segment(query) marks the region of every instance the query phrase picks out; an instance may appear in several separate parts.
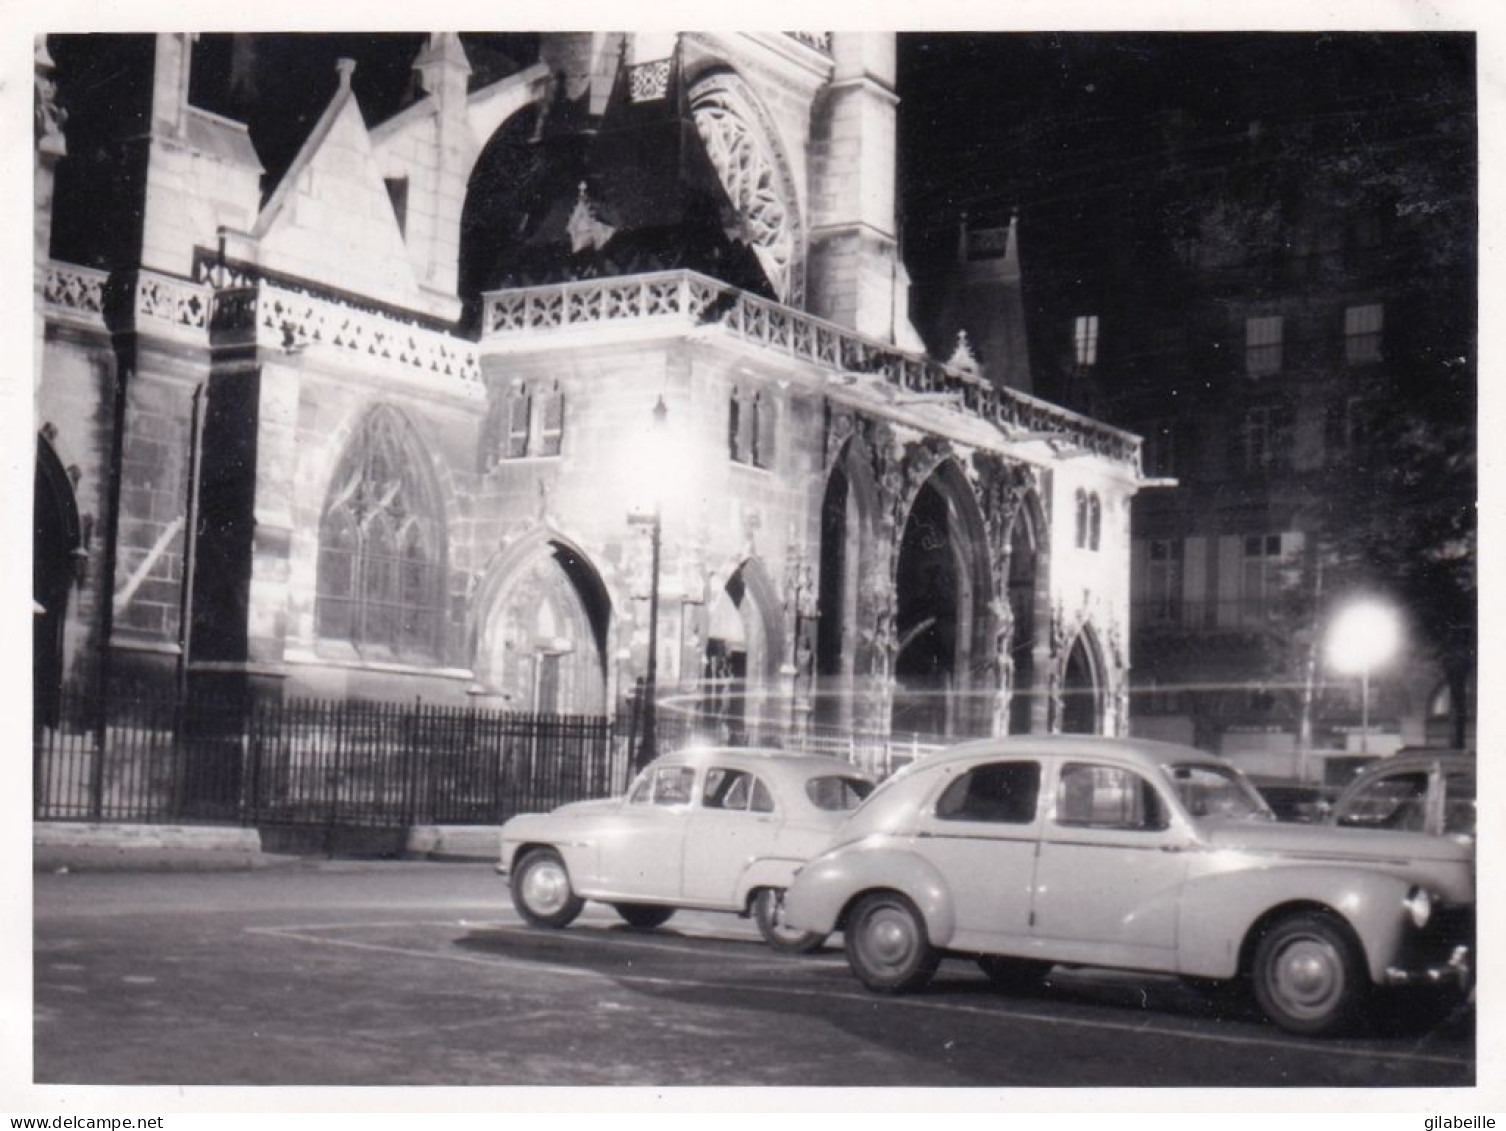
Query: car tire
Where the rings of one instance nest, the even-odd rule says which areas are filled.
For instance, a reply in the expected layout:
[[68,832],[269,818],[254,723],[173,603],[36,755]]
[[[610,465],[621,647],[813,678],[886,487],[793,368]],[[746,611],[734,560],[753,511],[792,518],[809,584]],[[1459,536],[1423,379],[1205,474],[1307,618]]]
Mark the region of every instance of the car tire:
[[675,912],[675,908],[659,905],[627,903],[613,904],[615,912],[630,926],[637,929],[653,929],[668,921]]
[[992,955],[981,955],[976,960],[978,967],[996,987],[1005,991],[1020,992],[1039,988],[1044,982],[1053,964],[1044,961]]
[[1353,1027],[1367,1002],[1370,988],[1369,976],[1360,948],[1345,925],[1327,913],[1298,913],[1281,918],[1265,930],[1256,947],[1252,972],[1254,995],[1263,1013],[1280,1028],[1294,1034],[1314,1036],[1339,1034]]
[[512,870],[510,887],[513,905],[523,919],[534,926],[559,929],[566,926],[579,916],[585,902],[573,891],[567,869],[560,855],[553,849],[541,848],[530,851]]
[[874,892],[862,898],[853,909],[844,926],[846,952],[851,969],[862,984],[873,992],[895,994],[919,990],[929,982],[939,963],[940,955],[929,943],[924,919],[911,900],[897,892]]
[[766,944],[776,951],[804,954],[817,950],[824,944],[827,935],[812,931],[801,931],[783,924],[783,889],[763,888],[756,895],[753,905],[753,915],[761,936]]

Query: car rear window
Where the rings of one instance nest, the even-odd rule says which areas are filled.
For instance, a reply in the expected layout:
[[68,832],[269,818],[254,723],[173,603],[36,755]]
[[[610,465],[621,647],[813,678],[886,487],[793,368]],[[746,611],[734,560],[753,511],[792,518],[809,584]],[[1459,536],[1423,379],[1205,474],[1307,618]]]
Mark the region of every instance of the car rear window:
[[1383,828],[1422,832],[1426,824],[1426,802],[1428,790],[1428,774],[1425,769],[1379,776],[1343,801],[1337,815],[1337,823],[1342,826]]
[[873,784],[863,779],[838,775],[830,775],[810,779],[806,784],[806,794],[817,808],[829,811],[849,811],[855,809],[873,790]]

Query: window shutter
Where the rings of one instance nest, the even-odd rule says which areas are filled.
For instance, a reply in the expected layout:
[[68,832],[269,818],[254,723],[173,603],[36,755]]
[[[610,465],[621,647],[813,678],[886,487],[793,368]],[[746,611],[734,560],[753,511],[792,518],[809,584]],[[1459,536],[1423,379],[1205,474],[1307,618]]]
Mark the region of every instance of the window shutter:
[[542,405],[539,454],[546,456],[558,455],[561,451],[562,443],[564,400],[563,394],[556,383],[551,390],[543,399]]
[[507,452],[509,458],[520,458],[528,453],[531,398],[525,386],[515,391],[511,400]]
[[729,458],[740,463],[742,459],[740,448],[741,430],[741,403],[739,394],[735,389],[730,398],[729,406],[728,449]]
[[755,400],[755,446],[753,463],[760,468],[773,468],[775,461],[775,433],[776,407],[772,397],[760,397]]

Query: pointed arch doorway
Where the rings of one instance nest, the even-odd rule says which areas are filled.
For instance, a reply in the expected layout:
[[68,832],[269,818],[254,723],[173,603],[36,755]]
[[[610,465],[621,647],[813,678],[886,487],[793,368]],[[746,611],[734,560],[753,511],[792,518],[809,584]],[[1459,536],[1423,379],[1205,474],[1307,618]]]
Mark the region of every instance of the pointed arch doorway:
[[1101,651],[1090,629],[1085,629],[1077,635],[1063,667],[1062,687],[1061,729],[1063,733],[1086,734],[1103,734],[1104,706],[1104,669]]

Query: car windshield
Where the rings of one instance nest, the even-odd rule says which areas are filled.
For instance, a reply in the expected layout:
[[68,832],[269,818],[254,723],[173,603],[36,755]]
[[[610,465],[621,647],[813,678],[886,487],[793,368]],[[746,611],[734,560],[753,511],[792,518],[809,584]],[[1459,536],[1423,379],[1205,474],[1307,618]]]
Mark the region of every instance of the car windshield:
[[836,775],[811,778],[806,784],[806,794],[817,808],[829,811],[849,811],[855,809],[875,789],[872,783],[860,778]]
[[1234,769],[1203,763],[1179,763],[1164,768],[1180,801],[1193,818],[1247,819],[1251,818],[1272,819],[1272,814],[1252,785]]

